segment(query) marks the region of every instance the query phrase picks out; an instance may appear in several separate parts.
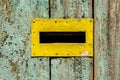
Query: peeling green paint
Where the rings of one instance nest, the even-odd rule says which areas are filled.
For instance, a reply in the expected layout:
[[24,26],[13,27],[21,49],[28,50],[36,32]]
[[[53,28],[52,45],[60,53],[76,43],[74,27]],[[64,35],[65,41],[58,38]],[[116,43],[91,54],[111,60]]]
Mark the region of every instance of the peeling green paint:
[[[71,58],[59,58],[51,59],[51,79],[54,80],[62,80],[60,79],[65,80],[93,80],[93,58],[78,57],[74,58],[75,57]],[[54,18],[78,18],[78,20],[83,17],[84,18],[89,18],[93,15],[91,13],[92,11],[91,7],[93,6],[89,3],[92,3],[92,0],[51,0],[51,17]]]
[[[31,35],[30,28],[31,30],[30,20],[33,18],[38,18],[42,17],[47,18],[50,16],[53,18],[81,18],[92,17],[92,0],[5,0],[0,0],[0,80],[49,80],[50,78],[50,66],[51,64],[51,79],[54,80],[62,80],[60,79],[67,80],[93,80],[93,59],[91,58],[58,58],[52,59],[50,65],[49,62],[49,58],[43,58],[45,57],[40,58],[36,57],[37,58],[31,58],[30,53],[31,55]],[[120,55],[119,57],[120,49],[120,35],[119,37],[120,31],[120,19],[120,14],[119,16],[120,8],[120,0],[94,0],[95,8],[95,54],[95,70],[94,79],[97,80],[120,80],[120,75],[119,77],[120,71]],[[50,1],[50,8],[49,5],[49,1]],[[49,12],[50,10],[51,8],[51,12]]]
[[[31,47],[30,39],[31,41],[30,34],[30,28],[31,30],[30,22],[31,18],[36,17],[48,17],[48,0],[10,0],[1,0],[0,3],[0,11],[1,9],[0,16],[0,80],[49,80],[49,62],[48,58],[31,58],[30,54],[31,54]],[[39,1],[39,3],[36,2]],[[38,14],[33,14],[36,13]],[[36,8],[37,6],[37,10]]]

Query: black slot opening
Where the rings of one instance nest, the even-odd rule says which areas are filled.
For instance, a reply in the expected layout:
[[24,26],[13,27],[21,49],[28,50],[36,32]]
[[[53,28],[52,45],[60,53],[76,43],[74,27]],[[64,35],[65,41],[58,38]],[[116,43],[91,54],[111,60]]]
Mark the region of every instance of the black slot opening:
[[85,32],[39,32],[40,38],[39,36],[40,40],[39,38],[40,42],[41,43],[85,43],[86,41],[86,37],[84,36],[86,36]]

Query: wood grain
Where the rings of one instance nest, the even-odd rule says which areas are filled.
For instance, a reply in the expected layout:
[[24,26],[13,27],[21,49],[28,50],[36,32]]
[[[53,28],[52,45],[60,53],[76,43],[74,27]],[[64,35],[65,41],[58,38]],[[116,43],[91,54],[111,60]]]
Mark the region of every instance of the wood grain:
[[48,8],[49,10],[48,0],[0,0],[0,80],[49,80],[49,59],[47,58],[31,58],[31,36],[30,38],[31,23],[30,23],[32,18],[49,17],[49,13]]
[[[61,58],[51,58],[49,62],[49,58],[41,58],[35,57],[37,58],[31,58],[30,53],[31,55],[31,37],[30,33],[31,28],[30,21],[33,18],[47,18],[51,15],[51,18],[76,18],[80,19],[83,18],[92,17],[93,10],[92,5],[92,0],[50,0],[50,7],[49,6],[49,0],[0,0],[0,80],[51,80],[93,80],[93,58],[83,57]],[[95,38],[94,40],[95,46],[94,59],[95,63],[94,76],[94,80],[120,80],[120,26],[120,0],[94,0],[95,8],[94,6],[95,21],[94,19],[95,25],[95,30],[94,34]],[[49,13],[49,8],[50,8],[50,12]],[[48,63],[51,62],[51,65]],[[50,73],[51,70],[51,75]]]
[[[93,58],[83,57],[75,57],[77,58],[71,57],[73,58],[57,58],[51,59],[51,80],[93,80],[93,74],[92,76],[93,70]],[[92,17],[92,0],[50,0],[51,13],[51,17],[54,18],[79,18],[77,19],[83,18]]]
[[116,16],[117,20],[116,21],[116,33],[115,31],[116,35],[116,49],[115,47],[116,51],[115,64],[115,80],[120,80],[120,53],[119,55],[120,51],[120,0],[117,0],[116,3],[116,13],[117,11]]
[[95,0],[95,75],[94,73],[95,77],[95,80],[119,80],[120,78],[120,56],[119,52],[120,47],[119,42],[120,44],[120,27],[119,22],[120,14],[119,16],[120,8],[120,1],[118,0]]

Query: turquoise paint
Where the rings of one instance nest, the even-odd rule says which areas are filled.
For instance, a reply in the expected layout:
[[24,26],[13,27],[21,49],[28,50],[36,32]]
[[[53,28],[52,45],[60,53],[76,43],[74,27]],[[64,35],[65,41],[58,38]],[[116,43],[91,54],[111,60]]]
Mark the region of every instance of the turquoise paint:
[[[49,69],[49,58],[31,58],[30,53],[31,55],[31,42],[30,44],[31,37],[30,33],[31,28],[30,21],[33,18],[38,18],[42,17],[47,18],[49,17],[49,0],[8,0],[1,0],[0,11],[2,11],[2,13],[0,13],[0,80],[5,80],[3,79],[10,80],[48,80],[50,79],[49,74],[50,70]],[[52,60],[51,66],[52,70],[51,78],[54,80],[61,80],[62,76],[62,79],[77,80],[87,80],[91,79],[92,80],[92,78],[90,75],[92,72],[91,64],[89,64],[93,62],[91,58],[72,58],[68,59],[58,58],[60,59],[56,59]],[[77,17],[80,18],[84,16],[85,17],[90,17],[89,12],[90,14],[88,0],[52,0],[50,1],[54,1],[54,5],[51,5],[51,17],[63,17],[68,17],[73,18]],[[65,4],[66,1],[70,2],[69,4]],[[76,12],[78,8],[79,12]],[[64,74],[62,73],[63,71],[61,70],[64,70]]]
[[[0,28],[1,26],[0,32],[3,36],[4,37],[0,38],[0,56],[1,54],[0,61],[0,80],[38,80],[49,80],[49,62],[48,58],[31,58],[31,45],[30,40],[31,40],[30,36],[31,24],[30,22],[31,18],[38,17],[48,17],[48,0],[11,0],[9,4],[7,4],[7,0],[4,4],[1,4],[0,8],[2,9],[3,7],[3,12],[0,17],[1,24]],[[5,10],[4,7],[6,4],[7,8]],[[5,35],[1,33],[6,32],[6,35]],[[4,11],[9,11],[6,13],[4,13]],[[40,1],[39,2],[39,3],[36,2]],[[4,38],[6,39],[3,39]]]

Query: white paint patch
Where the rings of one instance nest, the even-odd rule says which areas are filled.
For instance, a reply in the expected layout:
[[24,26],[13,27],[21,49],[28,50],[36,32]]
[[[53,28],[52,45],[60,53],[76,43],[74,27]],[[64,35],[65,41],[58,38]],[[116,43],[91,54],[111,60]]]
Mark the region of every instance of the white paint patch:
[[81,55],[82,56],[88,56],[89,52],[88,51],[84,51]]

